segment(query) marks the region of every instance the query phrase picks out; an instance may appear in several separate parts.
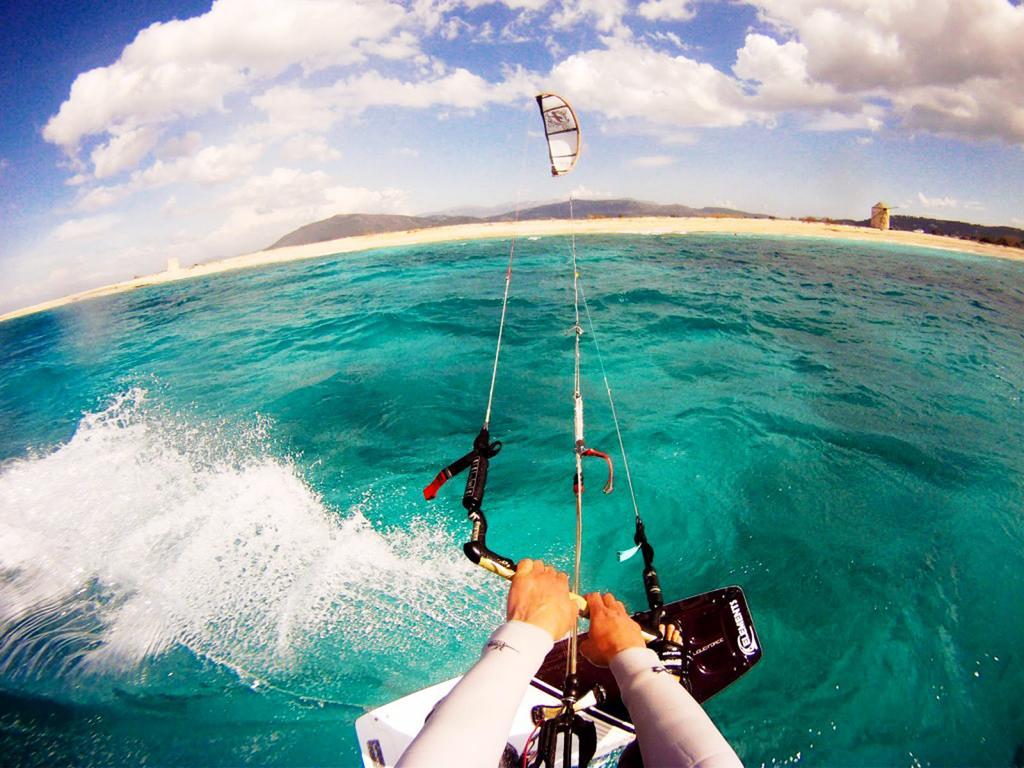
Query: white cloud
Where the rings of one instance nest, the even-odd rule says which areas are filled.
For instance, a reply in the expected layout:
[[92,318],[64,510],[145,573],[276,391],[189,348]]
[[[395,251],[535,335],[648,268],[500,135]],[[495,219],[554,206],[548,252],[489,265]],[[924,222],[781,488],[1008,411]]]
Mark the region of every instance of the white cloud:
[[394,188],[372,189],[357,185],[346,185],[321,170],[309,172],[277,167],[270,172],[245,175],[233,183],[208,187],[182,187],[161,200],[139,206],[132,211],[74,218],[53,229],[48,239],[20,258],[0,261],[0,282],[6,286],[0,302],[7,309],[162,269],[170,257],[177,257],[183,266],[261,249],[298,226],[342,212],[408,212],[408,193]]
[[298,130],[303,128],[312,132],[324,132],[343,117],[358,115],[369,109],[384,107],[423,109],[439,107],[473,110],[497,103],[514,103],[530,97],[536,92],[532,79],[521,70],[511,71],[502,82],[492,83],[461,67],[447,74],[420,80],[401,80],[386,77],[373,70],[337,81],[333,85],[311,88],[296,84],[274,87],[252,100],[266,114],[270,125]]
[[928,197],[919,191],[918,196],[919,203],[926,208],[935,209],[957,208],[960,204],[955,198],[949,197]]
[[682,51],[689,51],[693,47],[685,43],[675,32],[658,30],[644,36],[656,42],[667,43],[671,44],[676,49]]
[[696,144],[698,141],[698,136],[693,132],[673,132],[660,135],[660,139],[661,143],[672,146],[683,146]]
[[339,159],[342,153],[330,145],[324,136],[314,136],[306,134],[299,134],[286,141],[282,147],[282,157],[290,162],[313,161],[325,163]]
[[250,135],[259,138],[282,138],[305,132],[316,134],[326,133],[340,117],[329,103],[323,100],[322,95],[326,92],[325,88],[308,87],[293,83],[271,87],[252,99],[253,105],[263,112],[267,119],[265,123],[248,128]]
[[234,180],[250,173],[255,163],[261,157],[264,147],[259,144],[228,144],[207,146],[192,156],[179,158],[169,163],[159,159],[142,171],[138,171],[132,175],[132,184],[135,190],[158,187],[181,181],[188,181],[203,185],[218,184]]
[[357,212],[378,212],[403,213],[408,211],[407,194],[394,188],[377,190],[339,185],[327,174],[321,171],[304,171],[278,167],[269,173],[252,177],[223,195],[217,205],[222,223],[204,239],[201,249],[215,253],[244,244],[249,248],[265,247],[289,231],[302,225],[338,214]]
[[189,156],[195,154],[202,145],[202,136],[196,131],[189,131],[181,135],[171,138],[164,142],[157,150],[157,155],[162,159],[171,159]]
[[629,159],[628,164],[634,167],[641,168],[659,168],[668,166],[677,162],[677,158],[666,155],[650,155],[648,156],[639,156]]
[[569,194],[573,199],[599,199],[606,198],[610,195],[605,191],[589,187],[583,183],[573,188]]
[[561,0],[560,8],[551,15],[550,22],[556,28],[567,28],[572,27],[588,19],[592,19],[595,27],[601,33],[611,33],[628,34],[628,30],[623,27],[622,20],[628,9],[628,4],[626,0]]
[[863,131],[878,132],[884,125],[883,117],[884,111],[875,105],[868,104],[861,107],[860,111],[846,113],[830,110],[823,111],[805,126],[811,130],[824,131]]
[[161,214],[167,216],[175,214],[179,209],[179,204],[175,195],[170,195],[165,201],[160,208]]
[[95,178],[102,179],[115,175],[125,170],[136,167],[155,145],[159,137],[159,131],[152,127],[145,126],[117,133],[106,143],[95,148],[91,154]]
[[513,10],[519,9],[520,10],[535,11],[539,10],[548,4],[548,0],[462,0],[462,4],[468,8],[472,9],[491,4],[502,4]]
[[631,42],[615,41],[607,48],[588,51],[573,55],[556,65],[549,76],[554,90],[573,94],[574,105],[591,112],[599,112],[608,118],[623,121],[639,131],[654,125],[671,129],[702,127],[739,126],[754,118],[739,83],[710,65],[682,56],[672,56]]
[[350,112],[360,112],[370,107],[391,106],[421,109],[441,105],[456,108],[473,110],[498,102],[513,102],[530,94],[533,90],[528,80],[520,73],[501,83],[493,84],[462,67],[443,77],[422,81],[401,81],[370,72],[338,82],[331,88],[329,97],[334,104]]
[[461,18],[451,18],[446,21],[442,27],[440,34],[446,40],[451,41],[457,39],[462,32],[469,30],[471,26]]
[[744,0],[758,9],[762,20],[775,27],[789,41],[779,46],[796,45],[802,47],[809,86],[858,99],[886,99],[905,128],[967,138],[998,138],[1011,143],[1024,143],[1024,107],[1019,96],[1024,90],[1024,62],[1020,42],[1024,37],[1024,5],[998,0]]
[[108,231],[121,221],[121,217],[113,214],[99,216],[71,219],[56,227],[51,233],[52,238],[61,242],[72,240],[77,240],[95,237]]
[[308,171],[279,167],[269,173],[250,178],[223,196],[222,201],[234,207],[243,207],[263,213],[284,207],[307,209],[305,224],[309,221],[340,213],[361,212],[398,212],[406,206],[405,193],[395,189],[374,190],[338,185],[331,176],[322,171]]
[[131,194],[133,190],[128,183],[116,185],[100,186],[82,191],[75,204],[76,209],[85,212],[90,212],[109,207],[123,200]]
[[121,133],[224,107],[224,97],[299,65],[306,72],[362,61],[369,54],[389,57],[410,55],[417,50],[415,40],[401,33],[393,34],[406,13],[399,4],[380,0],[371,3],[352,0],[216,0],[209,12],[198,17],[155,24],[141,31],[114,64],[80,74],[72,85],[70,95],[42,130],[44,138],[73,154],[84,137],[106,133]]
[[656,21],[660,20],[685,21],[692,19],[696,13],[693,3],[689,0],[646,0],[637,7],[637,14],[649,20]]
[[402,31],[390,38],[378,40],[374,39],[363,41],[358,44],[358,49],[361,53],[392,60],[412,59],[420,55],[419,40],[413,34],[407,31]]
[[564,55],[565,50],[561,40],[557,35],[551,34],[545,37],[544,44],[545,48],[552,59],[559,59]]
[[992,79],[974,79],[961,83],[958,87],[932,86],[908,89],[891,95],[894,107],[908,129],[923,130],[942,135],[972,138],[997,138],[1024,145],[1024,106],[1018,94],[1024,93],[1024,76],[1020,76],[1018,84],[1009,85],[1003,81]]
[[668,124],[661,123],[657,124],[643,122],[633,119],[614,119],[608,118],[598,126],[601,133],[610,136],[624,136],[639,137],[668,146],[688,146],[698,143],[700,135],[698,131],[689,129],[675,128]]
[[1007,0],[802,0],[748,0],[767,19],[795,31],[811,52],[810,71],[815,78],[826,79],[847,91],[864,90],[882,85],[901,86],[940,84],[953,85],[974,77],[999,77],[1008,72],[1019,74],[1024,67],[1019,44],[1024,27],[1024,7],[1011,5]]
[[831,86],[814,82],[810,79],[807,68],[808,49],[801,42],[791,41],[781,44],[768,36],[753,33],[747,35],[744,46],[737,53],[737,59],[732,71],[741,79],[757,83],[754,101],[763,109],[778,111],[810,107],[824,107],[852,101],[849,97],[844,97]]
[[231,143],[224,145],[213,145],[206,147],[192,155],[169,160],[158,159],[144,169],[134,171],[127,182],[81,190],[75,206],[77,210],[87,212],[107,208],[121,202],[135,193],[181,182],[187,182],[207,186],[226,183],[250,174],[265,148],[260,144]]
[[407,200],[407,193],[402,190],[390,188],[380,190],[339,185],[334,185],[325,190],[325,195],[330,213],[353,213],[357,212],[384,213],[409,213],[409,208]]

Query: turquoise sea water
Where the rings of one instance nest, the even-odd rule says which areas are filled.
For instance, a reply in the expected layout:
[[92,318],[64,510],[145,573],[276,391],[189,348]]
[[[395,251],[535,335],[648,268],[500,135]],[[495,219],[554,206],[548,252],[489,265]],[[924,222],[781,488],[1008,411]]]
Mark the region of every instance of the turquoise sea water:
[[[462,559],[461,477],[429,506],[420,491],[439,468],[467,450],[483,416],[508,245],[495,241],[380,250],[164,285],[0,323],[0,763],[23,765],[356,765],[355,718],[369,708],[461,672],[500,617],[504,585]],[[707,707],[748,765],[1014,765],[1024,738],[1024,405],[1024,265],[969,256],[834,242],[727,237],[594,237],[579,240],[581,267],[663,584],[673,598],[739,582],[747,593],[765,651],[763,663]],[[571,283],[564,237],[519,242],[492,432],[506,447],[494,462],[487,497],[493,548],[515,557],[544,557],[567,568],[572,537]],[[617,564],[614,552],[630,544],[632,514],[624,484],[613,496],[587,492],[583,581],[643,607],[638,563]],[[610,452],[616,442],[593,347],[583,347],[589,443]]]

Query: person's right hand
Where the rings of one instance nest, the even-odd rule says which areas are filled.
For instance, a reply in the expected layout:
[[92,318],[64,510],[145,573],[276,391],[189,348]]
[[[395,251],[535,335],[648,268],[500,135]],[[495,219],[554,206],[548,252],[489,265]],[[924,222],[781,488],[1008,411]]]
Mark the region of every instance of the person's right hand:
[[625,649],[633,647],[645,647],[641,627],[629,617],[624,605],[611,594],[590,593],[586,597],[589,609],[590,626],[588,638],[581,643],[580,649],[584,656],[594,664],[601,667],[607,667],[613,657]]
[[519,562],[512,578],[507,603],[507,619],[523,621],[545,629],[555,641],[567,634],[577,622],[578,608],[569,596],[568,576],[539,560],[525,559]]

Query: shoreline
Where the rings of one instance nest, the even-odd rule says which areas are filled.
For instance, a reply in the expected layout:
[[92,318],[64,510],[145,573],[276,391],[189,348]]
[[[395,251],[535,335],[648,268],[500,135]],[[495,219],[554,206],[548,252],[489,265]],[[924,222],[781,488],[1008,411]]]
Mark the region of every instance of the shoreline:
[[696,235],[707,234],[759,235],[821,239],[838,239],[922,247],[1024,262],[1024,249],[994,245],[936,235],[891,230],[885,231],[847,225],[779,219],[632,217],[575,220],[556,219],[509,222],[484,222],[355,236],[310,244],[259,251],[171,271],[165,271],[79,292],[0,315],[0,322],[79,302],[134,290],[138,288],[237,270],[373,249],[453,241],[518,237],[566,235],[573,231],[577,234]]

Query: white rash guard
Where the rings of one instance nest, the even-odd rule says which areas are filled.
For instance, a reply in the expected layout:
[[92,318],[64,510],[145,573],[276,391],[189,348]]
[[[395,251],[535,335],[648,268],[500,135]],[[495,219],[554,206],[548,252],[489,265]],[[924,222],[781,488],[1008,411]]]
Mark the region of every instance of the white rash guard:
[[656,653],[649,648],[629,648],[617,654],[611,661],[610,666],[634,725],[644,765],[648,768],[663,766],[681,766],[697,768],[742,768],[741,761],[703,709],[674,676],[664,670]]
[[[553,643],[551,636],[544,630],[522,621],[507,621],[490,636],[480,660],[434,709],[429,719],[397,763],[400,768],[430,768],[447,765],[495,768],[500,761],[518,704]],[[616,655],[610,665],[634,723],[645,767],[678,766],[689,768],[742,768],[741,761],[700,706],[673,676],[663,670],[656,654],[647,648],[631,648]]]
[[502,755],[515,713],[530,681],[553,644],[552,636],[545,630],[522,621],[509,621],[498,628],[485,645],[481,658],[433,710],[424,726],[399,760],[399,768],[436,768],[440,766],[478,766],[482,768],[496,768]]

